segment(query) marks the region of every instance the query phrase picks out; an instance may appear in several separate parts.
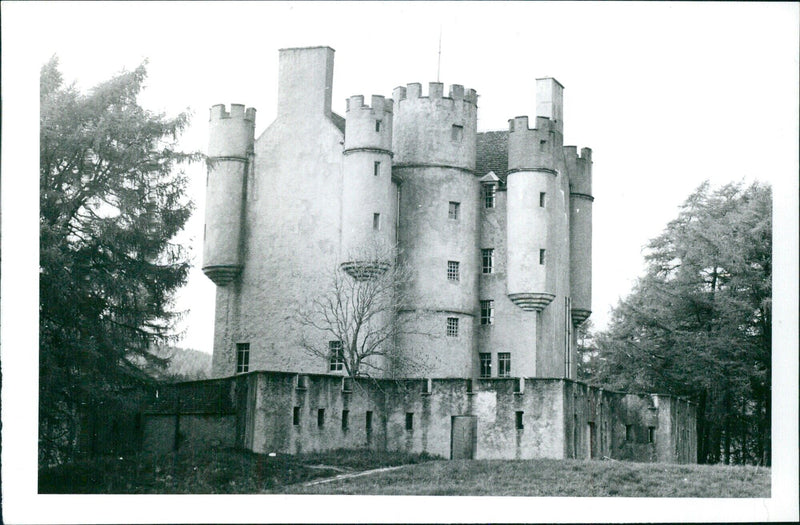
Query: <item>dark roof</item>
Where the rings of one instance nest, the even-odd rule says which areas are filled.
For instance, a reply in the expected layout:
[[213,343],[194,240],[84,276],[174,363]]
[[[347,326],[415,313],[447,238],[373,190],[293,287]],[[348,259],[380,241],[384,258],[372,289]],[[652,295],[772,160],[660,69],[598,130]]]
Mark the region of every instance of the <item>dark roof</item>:
[[508,169],[508,131],[492,131],[486,132],[478,133],[477,138],[476,165],[476,175],[482,177],[492,170],[504,183]]
[[331,111],[331,116],[330,118],[334,125],[344,134],[345,132],[345,119],[339,115]]

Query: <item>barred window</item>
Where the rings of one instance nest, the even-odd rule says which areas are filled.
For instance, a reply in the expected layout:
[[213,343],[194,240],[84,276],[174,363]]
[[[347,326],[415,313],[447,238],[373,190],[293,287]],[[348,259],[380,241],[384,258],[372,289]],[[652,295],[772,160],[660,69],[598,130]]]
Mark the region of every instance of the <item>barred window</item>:
[[491,370],[492,362],[491,353],[479,353],[480,365],[480,378],[487,378],[491,377]]
[[498,353],[498,377],[510,377],[511,371],[511,358],[510,353]]
[[449,317],[447,319],[447,328],[446,332],[447,336],[454,337],[458,337],[458,328],[459,318]]
[[447,279],[453,281],[459,281],[459,261],[448,261],[447,266]]
[[460,206],[460,202],[450,201],[448,208],[448,218],[452,220],[458,220],[459,218]]
[[330,367],[330,371],[340,371],[344,370],[344,355],[343,346],[341,341],[329,341]]
[[484,188],[484,202],[485,208],[495,208],[496,200],[496,186],[493,184],[485,184],[483,190]]
[[480,321],[481,325],[492,325],[494,316],[494,300],[481,300],[480,303]]
[[237,343],[236,348],[237,352],[236,357],[236,373],[245,373],[249,371],[249,351],[250,347],[249,343]]
[[482,249],[482,273],[487,274],[493,273],[493,263],[494,249],[489,248],[487,249]]

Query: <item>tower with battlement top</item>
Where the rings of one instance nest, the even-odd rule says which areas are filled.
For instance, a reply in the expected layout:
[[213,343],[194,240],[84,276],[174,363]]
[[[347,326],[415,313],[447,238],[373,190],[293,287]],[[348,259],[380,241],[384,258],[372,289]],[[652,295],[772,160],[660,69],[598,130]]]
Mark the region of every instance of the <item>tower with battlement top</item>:
[[[333,51],[329,46],[280,50],[278,117],[258,138],[254,138],[255,110],[236,105],[211,108],[204,270],[217,286],[213,375],[219,377],[256,369],[300,373],[340,373],[329,360],[309,355],[297,342],[306,339],[336,347],[328,334],[296,323],[294,314],[326,288],[330,268],[342,267],[352,279],[371,279],[399,260],[413,276],[399,285],[409,301],[394,318],[411,326],[389,343],[416,365],[405,369],[401,360],[382,372],[388,376],[481,379],[504,377],[575,377],[575,328],[591,314],[591,149],[563,145],[563,86],[551,77],[536,80],[536,116],[511,118],[507,131],[477,132],[478,95],[461,85],[411,83],[394,89],[392,98],[349,96],[343,118],[332,111]],[[380,246],[383,259],[363,255]]]

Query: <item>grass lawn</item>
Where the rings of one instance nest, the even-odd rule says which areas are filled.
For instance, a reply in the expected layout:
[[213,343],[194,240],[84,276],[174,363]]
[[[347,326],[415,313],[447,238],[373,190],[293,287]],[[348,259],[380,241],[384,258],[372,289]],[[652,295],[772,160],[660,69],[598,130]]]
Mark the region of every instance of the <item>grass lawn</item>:
[[608,461],[548,460],[484,460],[460,461],[435,461],[362,477],[342,480],[306,487],[299,485],[284,488],[283,492],[311,494],[425,495],[562,496],[583,497],[587,496],[664,497],[770,497],[770,469],[761,467],[655,464]]
[[[109,458],[73,463],[39,471],[39,493],[165,494],[188,493],[201,494],[224,493],[256,494],[260,493],[398,495],[593,496],[663,497],[770,497],[770,469],[760,467],[655,464],[608,461],[546,460],[503,460],[447,461],[425,455],[357,450],[342,450],[296,456],[280,455],[274,457],[229,449],[218,449],[203,452]],[[406,465],[400,469],[323,483],[307,487],[303,484],[312,480],[396,465]]]

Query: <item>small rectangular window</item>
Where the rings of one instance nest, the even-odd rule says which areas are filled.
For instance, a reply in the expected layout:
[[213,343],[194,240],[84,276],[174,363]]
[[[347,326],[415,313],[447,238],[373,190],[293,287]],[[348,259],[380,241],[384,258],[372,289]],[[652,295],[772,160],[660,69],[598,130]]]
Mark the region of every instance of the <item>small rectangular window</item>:
[[342,430],[347,430],[349,425],[349,410],[342,410],[342,414],[341,425]]
[[380,167],[381,163],[379,161],[375,161],[374,164],[374,176],[378,176],[380,172]]
[[523,419],[524,412],[522,411],[516,411],[515,414],[515,425],[517,430],[520,430],[524,428]]
[[630,442],[633,441],[633,426],[631,425],[625,425],[625,436],[626,441]]
[[373,230],[378,231],[380,230],[380,213],[374,213],[373,216]]
[[365,427],[367,432],[369,432],[372,430],[372,426],[373,412],[371,411],[366,411],[365,422]]
[[430,379],[424,379],[422,393],[425,394],[430,394],[432,390],[432,380]]
[[491,377],[491,372],[492,360],[491,353],[479,353],[480,365],[480,378],[487,378]]
[[236,348],[237,353],[236,356],[236,373],[245,373],[249,371],[249,351],[250,347],[249,343],[237,343]]
[[493,325],[494,309],[494,300],[483,300],[479,302],[481,311],[480,316],[480,321],[481,325]]
[[325,410],[324,408],[320,408],[319,410],[318,408],[317,421],[318,427],[323,427],[324,425],[324,416]]
[[459,218],[460,206],[460,202],[450,201],[448,208],[448,218],[452,220],[458,220]]
[[546,250],[544,249],[540,249],[539,252],[539,263],[540,265],[544,265],[545,263],[545,258]]
[[466,392],[469,394],[473,393],[473,381],[471,378],[467,378],[469,379],[466,379]]
[[330,364],[329,371],[340,371],[344,370],[344,353],[342,343],[341,341],[329,341]]
[[485,208],[494,208],[496,203],[496,186],[493,184],[485,184],[484,187],[484,204]]
[[293,408],[293,425],[297,426],[298,425],[300,424],[300,407],[296,406],[294,407]]
[[459,261],[448,261],[447,270],[447,279],[451,281],[459,281],[460,277],[459,266]]
[[342,392],[348,393],[353,391],[353,379],[350,377],[343,377],[342,380]]
[[655,427],[649,425],[648,430],[648,443],[654,443],[655,437]]
[[490,248],[486,249],[482,249],[482,273],[487,274],[493,273],[493,258],[494,250]]
[[463,138],[463,126],[459,125],[452,125],[451,139],[454,141],[460,142]]
[[375,131],[380,133],[382,125],[382,121],[380,120],[376,120],[375,123]]
[[447,320],[447,329],[446,334],[450,337],[458,337],[458,330],[459,320],[458,318],[448,317]]
[[408,432],[409,431],[413,430],[413,413],[409,412],[407,414],[406,412],[405,427]]
[[305,390],[307,389],[308,381],[308,377],[304,375],[298,375],[297,378],[296,389],[299,390]]
[[498,377],[510,377],[511,371],[511,358],[510,353],[498,353]]
[[539,206],[544,208],[546,205],[546,193],[544,192],[540,192],[539,197]]

